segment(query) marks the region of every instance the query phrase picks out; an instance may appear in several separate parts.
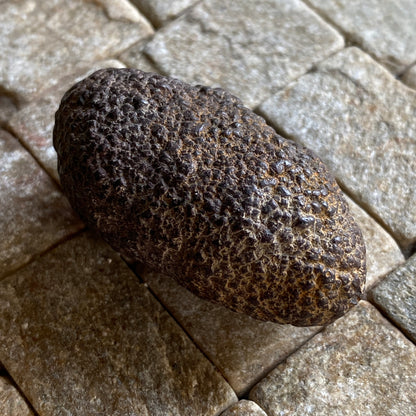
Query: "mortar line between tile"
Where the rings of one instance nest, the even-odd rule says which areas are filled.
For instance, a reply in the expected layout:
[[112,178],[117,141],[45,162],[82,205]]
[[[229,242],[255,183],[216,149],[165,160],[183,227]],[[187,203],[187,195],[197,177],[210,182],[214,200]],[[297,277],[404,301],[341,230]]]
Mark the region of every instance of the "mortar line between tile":
[[[199,344],[184,327],[179,321],[172,313],[165,303],[161,300],[142,276],[138,273],[134,271],[132,267],[131,267],[126,263],[127,265],[137,278],[145,284],[150,293],[154,298],[158,302],[174,321],[185,334],[192,343],[203,355],[214,368],[223,378],[227,383],[233,391],[238,399],[240,399],[227,378],[220,370],[211,359],[200,346]],[[214,416],[219,416],[225,409],[223,409],[219,414]]]

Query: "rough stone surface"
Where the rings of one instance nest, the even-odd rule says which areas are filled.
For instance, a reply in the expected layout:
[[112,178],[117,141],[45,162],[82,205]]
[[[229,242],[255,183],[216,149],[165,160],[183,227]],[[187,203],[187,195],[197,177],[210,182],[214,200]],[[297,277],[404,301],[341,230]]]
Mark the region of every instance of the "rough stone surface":
[[383,313],[389,317],[393,321],[416,343],[416,255],[414,255],[403,265],[399,267],[391,273],[378,285],[370,292],[370,296],[375,303],[382,309]]
[[366,289],[368,290],[376,284],[391,271],[401,264],[405,262],[405,257],[397,244],[390,234],[386,231],[370,216],[354,202],[350,198],[346,197],[352,215],[362,231],[366,247],[366,260],[367,270]]
[[222,90],[190,85],[177,80],[131,69],[100,70],[66,92],[56,116],[54,143],[58,156],[58,168],[62,186],[72,205],[84,220],[93,227],[118,251],[172,277],[199,296],[262,320],[305,326],[327,324],[342,315],[357,303],[363,292],[365,283],[365,249],[361,233],[350,214],[340,189],[322,162],[306,149],[280,137],[258,116],[242,105],[241,101]]
[[333,1],[307,0],[316,10],[330,20],[345,33],[349,41],[358,45],[395,73],[399,73],[416,60],[416,23],[415,4],[413,0],[398,0],[392,1],[370,0],[343,0]]
[[405,83],[408,86],[414,89],[416,89],[416,65],[414,65],[405,72],[401,78],[401,81]]
[[172,0],[168,1],[164,0],[131,0],[133,4],[135,4],[156,27],[160,27],[176,17],[183,12],[183,11],[197,2],[197,0]]
[[[221,0],[207,0],[190,9],[185,15],[158,31],[146,48],[146,53],[152,57],[163,73],[182,79],[188,82],[219,86],[225,88],[242,99],[246,105],[253,107],[290,81],[305,72],[317,62],[343,47],[343,38],[301,2],[297,0],[261,0],[254,2],[250,0],[240,0],[225,2]],[[127,63],[135,67],[134,59]]]
[[57,181],[59,181],[59,176],[57,172],[57,161],[56,152],[53,147],[52,138],[52,134],[54,122],[54,115],[65,92],[70,86],[99,69],[110,67],[120,68],[125,66],[120,61],[114,60],[103,61],[97,62],[80,72],[65,77],[59,81],[58,85],[52,87],[44,91],[40,97],[19,111],[12,115],[8,122],[8,126],[13,132],[19,138],[42,165],[47,172]]
[[115,20],[108,1],[54,0],[39,2],[32,0],[13,0],[1,3],[0,24],[0,49],[2,53],[2,63],[0,67],[0,89],[12,94],[20,103],[30,100],[45,86],[56,85],[63,75],[74,72],[76,68],[84,67],[88,63],[119,53],[143,38],[152,34],[153,30],[148,22],[137,11],[125,12]]
[[233,405],[223,413],[222,412],[221,416],[267,416],[267,414],[255,403],[251,401],[247,400],[242,400],[237,403]]
[[408,415],[416,413],[416,347],[380,315],[375,308],[363,301],[358,307],[317,335],[281,364],[266,378],[259,383],[250,393],[250,399],[258,403],[269,416],[288,415],[341,416],[374,416]]
[[408,208],[416,205],[416,194],[414,190],[416,175],[416,93],[395,79],[383,68],[363,52],[355,48],[349,48],[321,63],[315,72],[307,74],[261,105],[260,112],[283,134],[313,149],[328,165],[339,181],[370,214],[381,220],[404,249],[409,249],[416,240],[416,210]]
[[199,350],[192,344],[187,336],[111,249],[86,233],[61,245],[39,259],[0,282],[0,359],[38,413],[44,416],[53,416],[66,414],[81,415],[167,415],[178,416],[199,414],[216,416],[236,401],[234,392]]
[[8,378],[0,375],[0,414],[3,416],[34,416],[34,415],[30,408],[20,393],[17,389],[11,382]]
[[39,166],[24,148],[19,144],[18,140],[4,131],[0,130],[0,236],[0,278],[13,270],[29,261],[32,257],[44,251],[64,238],[80,230],[83,225],[75,215],[66,199],[46,173]]
[[239,397],[246,394],[250,388],[292,352],[319,331],[320,327],[302,328],[255,320],[247,316],[233,312],[219,305],[215,305],[197,297],[167,276],[147,271],[142,269],[138,273],[160,300],[209,359],[219,370],[230,384]]

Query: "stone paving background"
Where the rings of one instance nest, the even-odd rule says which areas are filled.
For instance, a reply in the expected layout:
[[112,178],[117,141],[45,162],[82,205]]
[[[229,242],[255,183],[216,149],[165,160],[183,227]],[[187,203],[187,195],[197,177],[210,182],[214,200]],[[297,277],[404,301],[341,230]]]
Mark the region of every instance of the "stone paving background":
[[[257,0],[129,0],[0,0],[0,253],[0,414],[5,416],[100,415],[244,416],[251,415],[416,415],[416,195],[416,2],[412,0]],[[259,322],[198,299],[164,276],[152,273],[143,266],[128,265],[80,222],[60,190],[52,141],[53,118],[61,97],[70,85],[98,68],[128,66],[170,75],[191,82],[225,87],[265,118],[282,135],[312,148],[330,167],[348,198],[354,215],[363,230],[368,250],[368,299],[327,328],[302,328]]]

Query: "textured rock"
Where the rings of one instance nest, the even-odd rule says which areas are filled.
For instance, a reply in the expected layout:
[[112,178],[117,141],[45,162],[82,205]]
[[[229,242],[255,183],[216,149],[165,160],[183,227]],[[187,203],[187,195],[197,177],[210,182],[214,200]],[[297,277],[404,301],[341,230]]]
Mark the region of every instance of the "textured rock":
[[57,84],[63,76],[83,67],[87,64],[121,52],[130,46],[153,33],[151,26],[137,11],[124,12],[121,17],[116,15],[117,20],[108,16],[113,15],[108,1],[54,0],[39,2],[32,0],[15,0],[1,3],[0,24],[0,49],[2,53],[2,63],[0,67],[0,89],[12,94],[19,102],[31,100],[42,88]]
[[345,33],[349,41],[360,46],[380,62],[396,73],[402,72],[405,68],[416,60],[416,22],[415,5],[413,0],[382,1],[378,0],[345,0],[331,1],[307,0],[318,12],[334,23]]
[[366,262],[367,268],[366,289],[373,287],[379,280],[405,261],[405,257],[399,247],[390,234],[385,231],[380,225],[353,201],[350,198],[346,197],[352,215],[362,231],[366,247]]
[[389,317],[393,321],[416,343],[416,255],[414,255],[403,265],[399,267],[391,273],[378,285],[370,292],[370,296],[375,303],[382,309],[383,313]]
[[157,297],[175,318],[198,346],[223,375],[230,384],[238,396],[243,396],[256,383],[292,352],[319,331],[320,327],[314,327],[302,328],[255,320],[245,315],[235,313],[219,305],[215,305],[207,301],[200,299],[178,284],[170,277],[140,269],[139,275],[146,282]]
[[251,401],[247,400],[242,400],[237,403],[233,405],[223,413],[222,412],[221,416],[267,416],[265,412],[255,403]]
[[261,113],[286,136],[311,148],[326,162],[339,181],[369,213],[382,221],[403,248],[408,249],[416,240],[416,210],[408,208],[416,205],[414,186],[416,179],[416,160],[415,156],[416,136],[416,93],[393,78],[390,74],[367,55],[355,48],[349,48],[321,63],[315,72],[306,75],[264,103],[260,109]]
[[[146,51],[160,68],[162,72],[189,82],[220,86],[241,97],[247,105],[254,106],[290,81],[305,72],[316,63],[343,47],[343,38],[301,2],[297,0],[261,0],[254,2],[250,0],[240,0],[225,2],[221,0],[207,0],[190,9],[186,14],[158,32],[146,47]],[[137,67],[132,58],[127,65]]]
[[199,350],[192,344],[187,336],[112,250],[88,234],[84,234],[59,246],[44,256],[0,282],[0,358],[37,412],[43,416],[52,416],[64,414],[83,415],[165,415],[180,416],[190,414],[217,415],[236,401],[234,392]]
[[187,8],[191,6],[197,2],[197,0],[172,0],[168,1],[164,0],[131,0],[146,16],[156,27],[159,27],[178,16],[180,14]]
[[28,261],[34,256],[41,253],[62,239],[80,230],[82,225],[75,215],[66,199],[45,172],[41,170],[36,162],[14,137],[0,129],[0,199],[1,203],[0,218],[0,245],[0,278]]
[[401,81],[405,83],[408,86],[414,89],[416,89],[416,65],[414,65],[405,72],[401,78]]
[[17,389],[11,382],[8,378],[0,375],[0,414],[3,416],[35,416],[22,396]]
[[222,90],[190,85],[176,80],[131,69],[100,70],[67,92],[56,115],[54,143],[58,156],[58,168],[62,186],[72,205],[84,220],[93,227],[118,251],[159,271],[168,274],[199,296],[260,319],[297,325],[318,325],[331,322],[357,303],[365,285],[365,249],[361,233],[351,216],[341,191],[320,160],[306,149],[280,137],[258,116],[242,105],[241,101]]
[[316,416],[339,415],[347,416],[351,415],[370,416],[410,415],[416,413],[416,346],[409,341],[395,328],[386,321],[370,304],[362,302],[358,307],[317,335],[281,364],[266,378],[255,387],[250,394],[250,399],[258,403],[269,416],[286,415],[312,415]]
[[111,67],[120,68],[124,66],[120,61],[114,60],[107,60],[94,63],[78,73],[69,75],[60,80],[58,85],[52,87],[47,90],[37,99],[13,115],[8,122],[8,126],[13,132],[19,138],[42,165],[49,174],[57,181],[59,181],[59,176],[57,172],[57,160],[56,153],[53,147],[52,138],[52,134],[54,122],[54,115],[65,92],[69,87],[93,72],[101,68]]

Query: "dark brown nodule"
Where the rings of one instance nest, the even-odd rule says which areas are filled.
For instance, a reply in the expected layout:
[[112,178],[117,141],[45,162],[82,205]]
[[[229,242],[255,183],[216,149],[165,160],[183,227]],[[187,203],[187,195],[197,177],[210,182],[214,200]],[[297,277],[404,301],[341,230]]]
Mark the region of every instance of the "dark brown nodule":
[[66,93],[56,114],[54,145],[58,155],[58,167],[62,186],[73,207],[89,225],[99,230],[104,239],[116,250],[170,276],[197,295],[258,319],[303,326],[328,324],[348,311],[363,295],[365,280],[365,247],[361,233],[350,214],[342,193],[322,162],[312,152],[281,137],[260,117],[242,105],[241,101],[223,90],[190,85],[177,80],[132,69],[105,69],[97,72],[74,86]]

